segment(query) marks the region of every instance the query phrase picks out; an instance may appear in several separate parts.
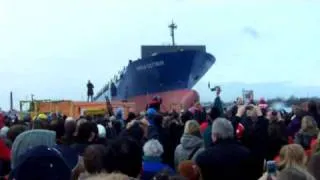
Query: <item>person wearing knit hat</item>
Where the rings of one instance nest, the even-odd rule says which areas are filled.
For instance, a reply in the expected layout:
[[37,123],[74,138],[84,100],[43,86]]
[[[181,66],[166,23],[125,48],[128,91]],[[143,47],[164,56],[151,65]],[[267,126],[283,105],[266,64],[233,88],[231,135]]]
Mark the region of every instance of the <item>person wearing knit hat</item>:
[[13,143],[12,148],[11,157],[12,159],[11,164],[11,168],[14,169],[20,162],[20,156],[24,154],[28,149],[38,146],[43,145],[50,147],[51,147],[55,146],[56,142],[55,143],[56,138],[56,134],[54,131],[44,130],[30,130],[24,132],[17,136],[17,137]]
[[33,120],[32,129],[48,129],[49,127],[48,116],[44,114],[40,114],[36,116],[35,116]]
[[181,161],[188,160],[195,160],[198,154],[204,151],[204,142],[201,136],[200,131],[200,126],[197,121],[193,120],[190,120],[186,122],[185,126],[184,133],[180,140],[181,144],[178,145],[175,151],[174,160],[176,168],[177,167]]
[[268,107],[268,105],[264,98],[262,97],[259,101],[259,102],[258,106],[262,109],[267,109]]

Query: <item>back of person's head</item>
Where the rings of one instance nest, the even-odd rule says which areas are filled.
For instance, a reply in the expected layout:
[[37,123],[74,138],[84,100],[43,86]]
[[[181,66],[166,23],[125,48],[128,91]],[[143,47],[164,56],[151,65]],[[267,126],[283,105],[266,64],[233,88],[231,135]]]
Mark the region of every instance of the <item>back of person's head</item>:
[[214,106],[211,108],[209,115],[210,119],[209,123],[210,122],[211,123],[216,119],[219,117],[221,117],[221,113],[219,109],[220,108],[218,108]]
[[193,114],[189,111],[184,112],[181,116],[181,122],[184,124],[189,120],[193,119]]
[[33,121],[32,124],[32,129],[49,129],[49,125],[48,116],[44,114],[40,114],[36,116],[36,118],[35,116]]
[[153,108],[148,108],[146,114],[147,119],[149,120],[153,120],[155,116],[156,114],[157,116],[157,111]]
[[312,116],[304,116],[302,119],[301,126],[301,130],[304,132],[313,132],[317,134],[318,132],[317,124],[315,120]]
[[98,133],[98,129],[95,123],[89,122],[83,122],[79,127],[77,135],[77,139],[78,143],[93,143],[96,139]]
[[154,125],[156,125],[158,127],[162,127],[163,117],[162,115],[158,114],[156,116],[155,114],[154,121]]
[[154,139],[152,139],[148,141],[144,144],[143,148],[144,156],[153,157],[160,157],[163,153],[164,152],[163,147],[159,141]]
[[178,171],[180,175],[188,179],[189,180],[199,180],[200,176],[199,172],[196,168],[196,164],[192,161],[190,160],[186,160],[188,161],[182,161],[178,166]]
[[313,155],[310,159],[308,163],[308,170],[317,180],[320,179],[320,170],[319,172],[320,166],[320,154],[318,153],[317,153]]
[[316,180],[311,174],[304,169],[298,168],[289,168],[282,170],[278,176],[277,180]]
[[11,126],[7,134],[7,138],[12,142],[14,142],[17,136],[28,129],[27,126],[21,125],[15,125]]
[[122,130],[122,126],[121,121],[117,120],[113,120],[112,123],[112,125],[115,130],[117,134],[118,135]]
[[288,168],[293,167],[305,167],[306,159],[307,159],[303,148],[301,145],[297,144],[290,144],[282,147],[280,151],[280,161],[279,165],[280,169]]
[[106,154],[106,147],[102,145],[89,145],[85,150],[83,155],[84,165],[87,172],[91,174],[101,173],[104,167],[104,158]]
[[194,120],[190,120],[186,122],[184,130],[184,134],[192,135],[196,136],[201,137],[200,128],[200,126],[198,122]]
[[49,126],[49,130],[55,131],[56,132],[56,136],[57,140],[61,140],[61,139],[65,132],[64,125],[64,121],[60,119],[56,120],[53,120],[51,121]]
[[136,119],[136,114],[132,112],[129,112],[128,115],[126,122],[128,123],[133,120]]
[[71,170],[60,155],[56,150],[47,146],[38,146],[27,150],[26,152],[19,157],[20,163],[15,167],[10,175],[9,179],[22,180],[37,180],[44,179],[48,180],[65,179],[71,179]]
[[132,121],[129,123],[131,123],[126,130],[128,135],[139,142],[143,139],[145,133],[144,132],[143,126],[142,128],[140,124],[138,121]]
[[117,120],[123,120],[124,112],[123,108],[117,108],[115,114]]
[[65,121],[64,126],[65,132],[65,136],[72,137],[75,132],[77,124],[77,122],[73,119],[68,117]]
[[234,129],[230,121],[224,118],[218,118],[213,122],[212,127],[212,138],[213,142],[217,142],[215,141],[219,140],[234,139]]
[[119,172],[127,175],[130,177],[136,177],[140,174],[142,166],[142,156],[143,154],[142,149],[138,142],[127,137],[120,137],[108,143],[107,152],[105,158],[105,168],[106,172],[110,173],[115,172]]
[[83,118],[81,118],[76,121],[76,126],[74,134],[74,136],[77,136],[78,134],[79,129],[81,124],[85,123],[86,121],[87,123],[87,120]]
[[312,115],[318,114],[318,112],[317,103],[314,101],[309,101],[307,107],[309,113],[314,114]]
[[17,137],[13,143],[12,148],[11,157],[12,155],[11,166],[13,170],[19,163],[21,159],[20,156],[25,153],[28,149],[38,146],[42,146],[40,145],[51,147],[55,146],[56,142],[56,134],[54,131],[44,130],[30,130],[24,132],[17,136]]

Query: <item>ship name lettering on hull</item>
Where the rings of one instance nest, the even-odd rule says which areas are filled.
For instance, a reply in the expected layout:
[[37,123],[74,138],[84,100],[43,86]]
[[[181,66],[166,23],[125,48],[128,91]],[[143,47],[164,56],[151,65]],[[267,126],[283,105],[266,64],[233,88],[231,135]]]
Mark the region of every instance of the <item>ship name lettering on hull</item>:
[[150,69],[157,67],[163,66],[165,64],[164,61],[156,61],[148,64],[137,66],[136,68],[138,71]]

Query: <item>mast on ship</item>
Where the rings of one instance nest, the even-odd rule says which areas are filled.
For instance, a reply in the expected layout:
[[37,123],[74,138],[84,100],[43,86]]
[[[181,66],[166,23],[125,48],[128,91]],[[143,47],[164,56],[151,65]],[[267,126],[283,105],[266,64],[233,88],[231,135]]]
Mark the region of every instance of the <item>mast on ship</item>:
[[172,20],[172,22],[168,27],[170,28],[171,32],[172,42],[172,46],[175,46],[175,39],[174,32],[176,28],[177,30],[177,26]]

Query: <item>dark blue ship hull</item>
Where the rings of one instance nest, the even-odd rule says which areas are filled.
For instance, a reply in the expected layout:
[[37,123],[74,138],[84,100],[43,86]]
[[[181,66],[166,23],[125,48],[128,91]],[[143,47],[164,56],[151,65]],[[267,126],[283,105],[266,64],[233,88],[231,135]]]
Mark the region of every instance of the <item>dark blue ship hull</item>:
[[194,50],[184,50],[186,51],[169,52],[143,58],[139,60],[131,62],[117,81],[110,84],[100,91],[95,98],[95,101],[104,100],[106,95],[113,100],[125,100],[132,99],[135,97],[154,94],[160,94],[163,92],[191,89],[211,67],[214,64],[215,60],[214,56],[208,53]]

